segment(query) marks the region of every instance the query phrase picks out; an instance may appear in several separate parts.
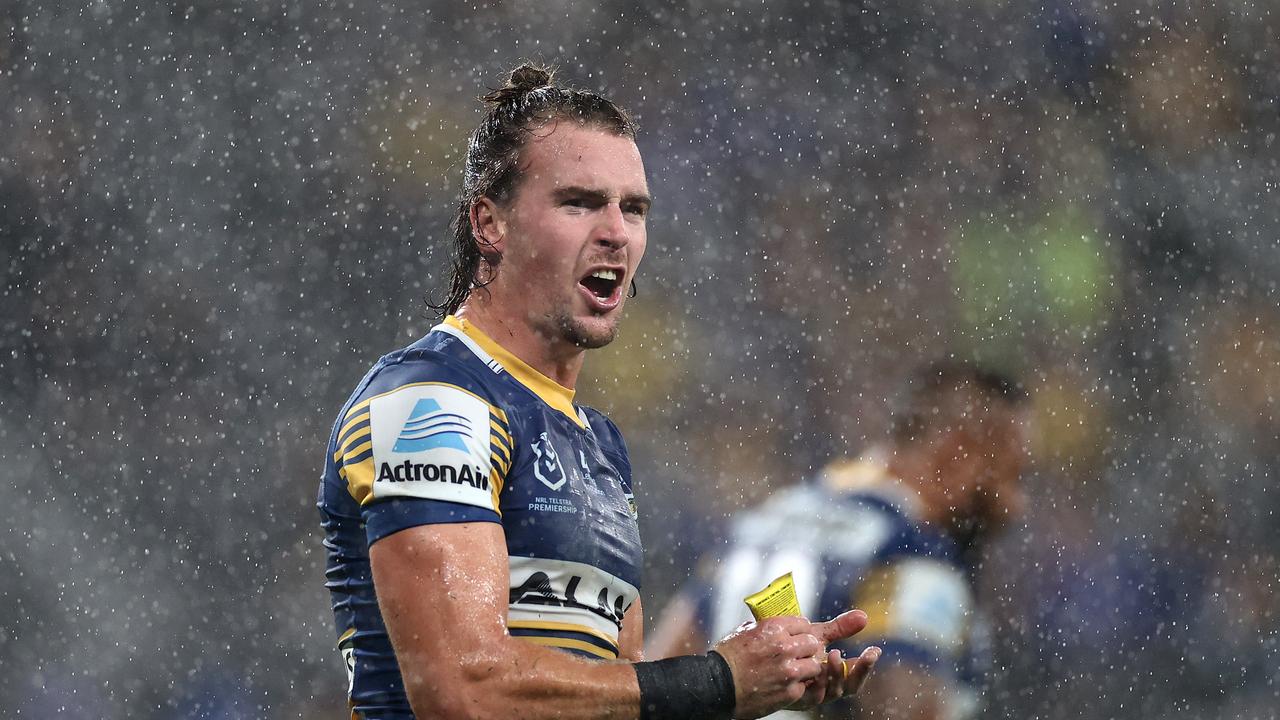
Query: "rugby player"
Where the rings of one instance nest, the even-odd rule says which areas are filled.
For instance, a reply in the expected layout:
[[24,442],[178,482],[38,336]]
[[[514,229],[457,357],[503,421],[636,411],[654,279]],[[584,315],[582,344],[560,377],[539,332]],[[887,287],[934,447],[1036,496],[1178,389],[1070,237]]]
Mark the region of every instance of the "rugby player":
[[[975,603],[974,568],[983,540],[1017,516],[1024,501],[1019,478],[1026,456],[1026,393],[1012,380],[969,363],[948,361],[927,366],[909,382],[904,403],[895,413],[890,439],[856,459],[832,462],[811,482],[787,489],[734,519],[727,552],[704,563],[707,568],[664,609],[648,649],[652,658],[692,652],[746,615],[743,598],[785,572],[792,571],[802,611],[818,614],[853,603],[866,609],[871,619],[858,641],[876,643],[885,651],[875,677],[857,698],[865,717],[934,720],[973,717],[980,707],[981,667],[985,652],[985,624]],[[856,713],[850,702],[826,707],[823,717],[851,717]]]
[[416,343],[381,358],[354,390],[332,429],[319,499],[327,556],[327,581],[348,676],[353,718],[752,718],[789,705],[810,707],[857,690],[879,654],[871,648],[846,664],[827,644],[849,638],[866,624],[864,612],[842,612],[826,623],[787,617],[738,628],[708,652],[655,662],[643,662],[640,540],[627,451],[617,428],[601,413],[574,403],[574,388],[587,351],[613,341],[626,295],[646,248],[646,218],[651,201],[632,122],[624,111],[595,93],[554,86],[547,70],[526,65],[513,72],[508,85],[485,96],[488,111],[470,139],[454,239],[457,256],[444,320]]

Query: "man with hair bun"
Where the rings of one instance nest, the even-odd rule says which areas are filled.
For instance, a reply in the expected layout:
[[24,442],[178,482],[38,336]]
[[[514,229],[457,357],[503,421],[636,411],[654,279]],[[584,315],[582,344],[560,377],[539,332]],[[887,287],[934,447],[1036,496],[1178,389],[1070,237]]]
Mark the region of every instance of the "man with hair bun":
[[[956,720],[980,716],[984,668],[989,662],[985,620],[976,602],[975,574],[984,540],[1019,515],[1024,501],[1019,479],[1026,457],[1027,398],[1015,381],[972,363],[949,360],[930,364],[914,374],[895,413],[888,439],[855,459],[834,460],[812,482],[792,486],[735,518],[726,552],[705,562],[706,569],[664,611],[648,648],[654,658],[694,651],[723,628],[735,626],[745,613],[740,598],[782,572],[792,572],[801,609],[818,614],[855,603],[872,615],[857,642],[875,642],[885,651],[876,675],[858,697],[862,717],[913,720]],[[854,718],[854,708],[842,702],[824,707],[823,717]],[[844,650],[857,651],[857,644],[844,641]],[[805,717],[786,710],[776,717]]]
[[449,294],[437,308],[446,317],[425,337],[380,359],[358,385],[338,416],[329,443],[319,502],[328,560],[326,572],[354,718],[754,718],[786,706],[811,707],[856,691],[879,655],[873,648],[847,663],[826,645],[849,638],[868,622],[861,611],[844,612],[822,624],[791,616],[739,627],[706,653],[644,663],[640,593],[642,560],[627,450],[618,429],[601,413],[572,402],[585,351],[611,343],[646,244],[646,219],[651,200],[631,118],[597,93],[558,86],[545,68],[523,64],[504,87],[485,95],[486,113],[470,139],[454,233],[455,261]]

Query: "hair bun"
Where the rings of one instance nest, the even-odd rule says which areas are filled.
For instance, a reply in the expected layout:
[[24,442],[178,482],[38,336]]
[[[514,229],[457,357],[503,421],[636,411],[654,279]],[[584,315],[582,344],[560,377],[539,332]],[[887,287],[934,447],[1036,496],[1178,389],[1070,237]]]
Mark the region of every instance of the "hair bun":
[[526,92],[550,85],[552,77],[552,71],[546,68],[534,66],[526,63],[513,70],[510,76],[509,83],[510,87]]
[[485,102],[495,104],[501,104],[518,98],[526,94],[551,85],[553,70],[525,63],[513,70],[510,75],[507,85],[502,88],[491,91],[482,97]]

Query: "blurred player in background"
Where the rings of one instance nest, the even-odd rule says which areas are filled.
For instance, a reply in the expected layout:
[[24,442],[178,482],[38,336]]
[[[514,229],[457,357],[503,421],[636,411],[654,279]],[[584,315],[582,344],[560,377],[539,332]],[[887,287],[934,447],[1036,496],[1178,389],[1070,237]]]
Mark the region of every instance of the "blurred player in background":
[[863,628],[865,614],[843,610],[827,624],[783,617],[740,630],[706,653],[643,663],[640,596],[642,557],[627,449],[618,430],[603,414],[572,401],[586,352],[613,341],[629,287],[644,253],[650,196],[632,121],[624,111],[598,94],[553,85],[546,69],[525,65],[513,72],[507,86],[486,95],[487,112],[470,140],[455,236],[456,266],[443,322],[416,343],[383,357],[357,386],[332,429],[319,501],[328,557],[327,576],[340,648],[347,663],[352,718],[710,718],[755,717],[798,702],[806,708],[856,691],[878,654],[873,648],[846,666],[826,653],[827,642],[844,639]]
[[[652,658],[695,651],[749,617],[743,598],[786,572],[792,572],[803,613],[821,616],[838,607],[857,606],[869,612],[869,624],[857,640],[882,646],[884,652],[877,673],[859,697],[863,717],[920,720],[955,720],[979,713],[987,625],[975,603],[975,567],[984,539],[1019,515],[1024,499],[1018,480],[1026,457],[1027,397],[1015,381],[966,362],[940,362],[921,370],[908,385],[904,406],[896,412],[889,440],[855,460],[836,461],[824,468],[812,482],[789,488],[736,518],[724,554],[704,559],[704,570],[665,608],[648,649]],[[853,717],[858,712],[850,702],[828,706],[824,717]],[[775,717],[804,716],[784,711]]]

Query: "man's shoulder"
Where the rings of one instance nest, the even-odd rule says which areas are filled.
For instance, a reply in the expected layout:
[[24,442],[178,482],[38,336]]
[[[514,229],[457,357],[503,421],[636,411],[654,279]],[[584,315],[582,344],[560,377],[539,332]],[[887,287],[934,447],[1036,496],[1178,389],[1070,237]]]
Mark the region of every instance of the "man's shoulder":
[[417,342],[382,356],[373,366],[355,390],[348,404],[347,414],[373,399],[405,388],[435,386],[453,387],[491,404],[496,404],[502,392],[492,370],[460,343],[437,331],[434,331]]
[[[432,334],[415,344],[382,357],[364,378],[341,413],[331,445],[332,476],[361,507],[383,499],[416,499],[442,501],[453,504],[437,513],[438,506],[376,505],[386,511],[369,517],[369,542],[425,518],[433,522],[457,522],[458,517],[494,519],[497,494],[510,463],[509,417],[496,399],[494,381],[484,375],[493,373],[481,363],[470,362]],[[461,516],[455,506],[474,508]]]
[[349,458],[344,450],[360,442],[367,442],[379,425],[384,432],[402,430],[407,436],[396,440],[395,447],[402,448],[439,443],[442,438],[413,443],[417,422],[426,425],[425,430],[458,429],[455,423],[464,422],[477,434],[489,427],[488,418],[505,432],[508,425],[508,416],[501,401],[501,386],[490,377],[493,373],[473,356],[471,361],[435,336],[433,332],[418,342],[382,356],[355,387],[338,415],[330,448],[336,462],[344,459],[348,465],[367,458],[368,452]]

